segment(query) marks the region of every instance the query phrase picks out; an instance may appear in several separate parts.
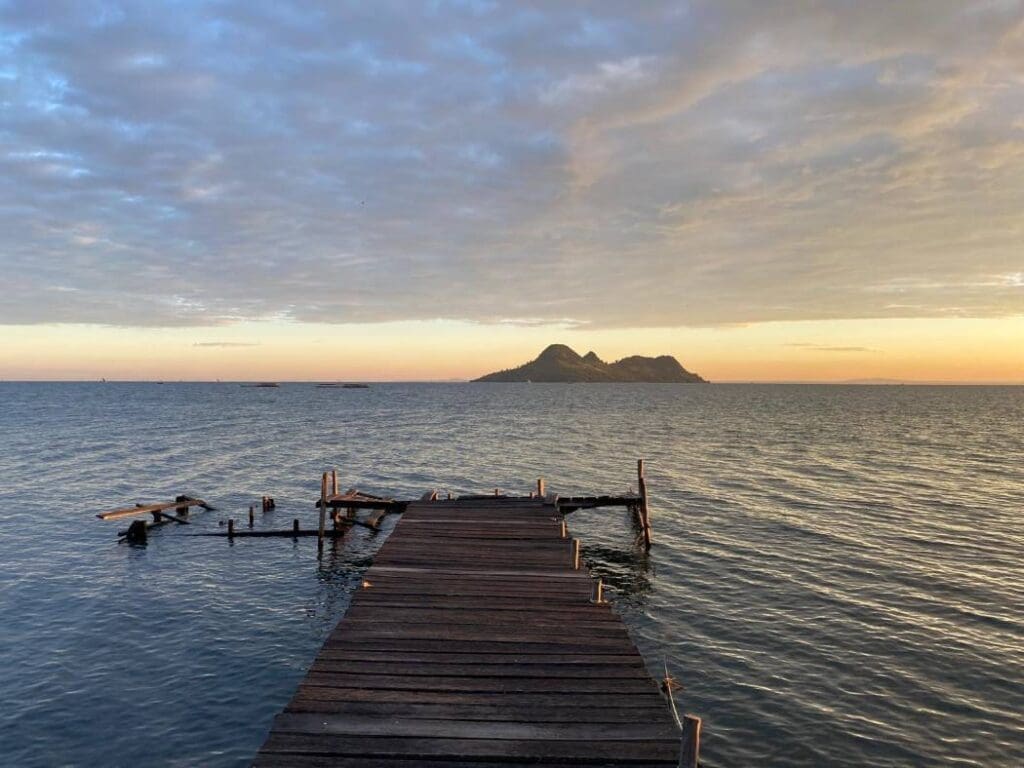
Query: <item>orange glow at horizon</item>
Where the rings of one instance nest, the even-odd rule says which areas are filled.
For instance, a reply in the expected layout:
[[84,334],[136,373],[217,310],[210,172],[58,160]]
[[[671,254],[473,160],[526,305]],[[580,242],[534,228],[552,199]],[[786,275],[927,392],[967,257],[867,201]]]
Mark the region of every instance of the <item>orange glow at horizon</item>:
[[1024,316],[998,319],[886,320],[768,323],[723,328],[575,329],[553,326],[485,325],[444,321],[346,325],[279,323],[245,323],[232,326],[150,329],[65,325],[7,326],[0,336],[0,378],[11,380],[89,379],[166,380],[323,380],[414,381],[463,380],[532,360],[548,343],[567,343],[582,354],[591,350],[608,361],[632,354],[674,354],[685,367],[713,381],[836,381],[866,379],[924,381],[1024,383]]

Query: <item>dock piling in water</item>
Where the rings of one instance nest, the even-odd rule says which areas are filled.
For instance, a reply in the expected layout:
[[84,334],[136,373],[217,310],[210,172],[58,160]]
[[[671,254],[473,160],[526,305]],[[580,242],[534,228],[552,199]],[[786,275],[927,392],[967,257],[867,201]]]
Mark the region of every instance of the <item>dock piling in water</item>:
[[145,543],[147,540],[147,524],[145,520],[134,520],[129,526],[125,534],[128,541],[132,543]]
[[639,510],[643,541],[645,549],[649,550],[651,546],[652,542],[648,498],[646,480],[644,472],[644,459],[638,459],[637,464],[638,488],[640,499]]
[[327,499],[328,475],[325,471],[322,476],[319,514],[318,537],[318,554],[322,554],[325,529],[325,524],[327,505]]
[[700,737],[702,722],[701,718],[687,714],[682,717],[682,730],[680,742],[680,757],[679,764],[680,768],[699,768]]

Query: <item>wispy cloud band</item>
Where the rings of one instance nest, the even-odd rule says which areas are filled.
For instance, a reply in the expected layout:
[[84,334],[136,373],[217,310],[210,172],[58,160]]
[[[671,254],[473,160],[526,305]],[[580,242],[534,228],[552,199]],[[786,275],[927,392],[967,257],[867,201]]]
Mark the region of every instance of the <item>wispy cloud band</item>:
[[265,318],[348,322],[441,317],[486,322],[578,321],[592,327],[703,325],[780,320],[888,317],[989,317],[1024,313],[1024,218],[1024,4],[1016,0],[988,3],[918,0],[894,3],[717,2],[616,4],[477,3],[334,5],[240,2],[139,5],[101,0],[60,4],[16,0],[0,5],[0,260],[6,288],[0,300],[0,323],[78,322],[123,325],[220,325]]

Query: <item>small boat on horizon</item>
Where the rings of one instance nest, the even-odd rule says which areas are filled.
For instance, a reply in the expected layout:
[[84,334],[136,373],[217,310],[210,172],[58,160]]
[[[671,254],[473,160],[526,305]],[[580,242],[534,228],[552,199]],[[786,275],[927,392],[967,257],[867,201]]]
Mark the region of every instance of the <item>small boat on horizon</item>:
[[370,384],[360,383],[323,382],[315,384],[319,388],[334,388],[357,389],[368,389]]
[[277,388],[281,385],[275,382],[261,382],[257,383],[244,383],[240,385],[244,387],[265,388]]

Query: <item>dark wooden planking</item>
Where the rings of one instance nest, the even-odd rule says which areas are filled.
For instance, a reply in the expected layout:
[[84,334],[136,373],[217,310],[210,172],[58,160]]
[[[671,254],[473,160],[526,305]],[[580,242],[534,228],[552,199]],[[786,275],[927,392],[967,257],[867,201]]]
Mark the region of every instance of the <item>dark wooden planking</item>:
[[643,660],[638,653],[630,654],[525,654],[430,652],[416,652],[406,651],[399,655],[387,652],[360,648],[324,648],[318,656],[317,660],[329,660],[376,662],[393,662],[397,659],[404,663],[423,663],[508,664],[513,663],[526,666],[537,664],[558,664],[571,667],[580,664],[621,666],[625,665],[644,666]]
[[[488,760],[484,761],[475,760],[454,762],[444,759],[417,759],[413,762],[404,758],[354,757],[344,757],[335,755],[260,753],[253,764],[254,768],[507,768],[510,764],[507,760],[495,761]],[[629,763],[630,768],[660,768],[673,767],[677,764],[672,761],[650,762],[637,762],[633,761]],[[529,761],[530,768],[565,768],[566,762]],[[595,768],[617,768],[622,764],[615,761],[576,763],[591,766]]]
[[554,663],[550,664],[521,664],[514,661],[506,664],[474,664],[462,661],[454,662],[380,662],[341,660],[320,656],[310,666],[310,672],[361,674],[375,674],[414,677],[426,676],[489,677],[541,678],[548,679],[586,677],[593,678],[651,679],[644,667],[633,664],[619,666]]
[[365,619],[382,621],[406,619],[412,621],[451,622],[472,621],[525,622],[537,621],[541,623],[558,622],[564,628],[566,618],[591,623],[610,624],[621,627],[618,616],[597,606],[592,610],[574,607],[561,610],[557,609],[533,612],[522,610],[511,610],[487,607],[460,608],[454,607],[416,607],[415,604],[390,607],[379,601],[363,601],[349,609],[347,616],[353,620]]
[[[462,632],[481,628],[491,634],[499,629],[506,638],[524,638],[538,636],[565,637],[565,620],[535,620],[524,626],[523,621],[513,617],[508,619],[490,618],[493,614],[462,612],[443,620],[443,627],[438,626],[438,619],[432,618],[392,616],[382,616],[378,618],[351,618],[345,625],[355,631],[363,630],[397,632],[406,626],[409,635],[426,636],[423,631],[430,627],[430,634],[449,628]],[[578,620],[573,622],[574,634],[578,637],[628,637],[626,630],[619,622]]]
[[329,641],[358,641],[373,645],[378,639],[383,645],[392,640],[434,641],[438,643],[453,642],[491,642],[508,645],[531,643],[543,644],[582,645],[593,647],[632,649],[632,644],[624,630],[619,634],[599,634],[592,630],[574,631],[571,637],[567,637],[564,628],[524,629],[516,634],[502,633],[502,637],[496,639],[498,632],[484,628],[442,625],[419,625],[375,627],[371,624],[367,626],[352,627],[347,624],[331,634]]
[[[383,566],[375,563],[367,572],[367,577],[400,574],[412,579],[418,579],[426,575],[439,578],[471,576],[475,578],[482,578],[480,574],[444,564],[435,563],[432,567],[414,566]],[[578,582],[591,583],[591,579],[583,571],[521,568],[510,569],[500,568],[493,568],[486,577],[509,577],[527,579],[538,577],[546,579],[553,583],[567,583]]]
[[411,759],[426,757],[445,757],[457,760],[468,758],[517,758],[522,760],[569,759],[578,764],[587,764],[586,760],[617,760],[619,765],[656,760],[672,760],[678,752],[678,739],[615,741],[595,741],[468,739],[321,735],[272,732],[263,749],[268,753],[333,755],[375,757],[407,757]]
[[543,640],[463,640],[431,638],[374,636],[344,632],[343,628],[339,628],[326,639],[325,647],[332,648],[352,647],[353,643],[361,643],[378,651],[399,652],[416,651],[432,651],[480,653],[541,654],[558,653],[599,654],[617,654],[638,653],[631,642],[611,641],[576,640],[563,638],[558,641]]
[[309,700],[357,702],[380,704],[444,704],[498,706],[563,707],[569,706],[579,708],[583,718],[590,709],[606,709],[611,707],[623,709],[648,709],[656,705],[665,706],[660,697],[645,695],[632,695],[601,693],[579,693],[567,689],[561,692],[549,693],[468,692],[460,691],[375,689],[311,685],[304,681],[297,690],[296,696]]
[[392,717],[382,721],[379,717],[350,715],[344,716],[319,713],[284,713],[275,718],[274,731],[280,733],[296,733],[318,735],[384,736],[441,739],[521,740],[548,741],[642,741],[679,739],[676,727],[665,723],[620,725],[607,723],[599,724],[570,722],[566,723],[547,723],[434,719],[430,720]]
[[505,703],[489,704],[434,704],[387,702],[378,703],[341,700],[326,700],[297,694],[285,709],[289,712],[309,712],[366,717],[416,719],[439,719],[483,721],[503,721],[549,723],[553,722],[588,723],[656,723],[676,725],[664,705],[628,708],[615,706],[579,707],[568,701],[561,706],[516,706]]
[[[474,609],[485,608],[492,610],[521,610],[537,599],[537,595],[528,593],[472,592],[425,592],[421,593],[393,593],[389,595],[382,594],[372,599],[361,599],[357,604],[361,606],[380,606],[420,608]],[[575,596],[566,595],[555,598],[545,597],[545,603],[550,609],[563,608],[567,621],[574,615],[573,609],[579,606],[581,600],[587,600],[590,596],[589,592]]]
[[368,570],[348,612],[330,636],[262,749],[256,765],[275,766],[274,760],[325,761],[323,765],[387,765],[396,760],[403,766],[544,765],[675,765],[679,731],[621,620],[608,606],[590,603],[594,583],[585,571],[573,569],[572,541],[562,538],[561,517],[537,500],[489,498],[464,502],[411,503]]
[[439,675],[429,676],[396,676],[367,673],[348,673],[338,674],[311,669],[304,680],[310,685],[367,688],[375,690],[411,690],[519,693],[540,693],[559,692],[567,689],[584,693],[648,694],[657,692],[657,686],[649,677],[628,679],[612,678],[559,678],[459,677]]

